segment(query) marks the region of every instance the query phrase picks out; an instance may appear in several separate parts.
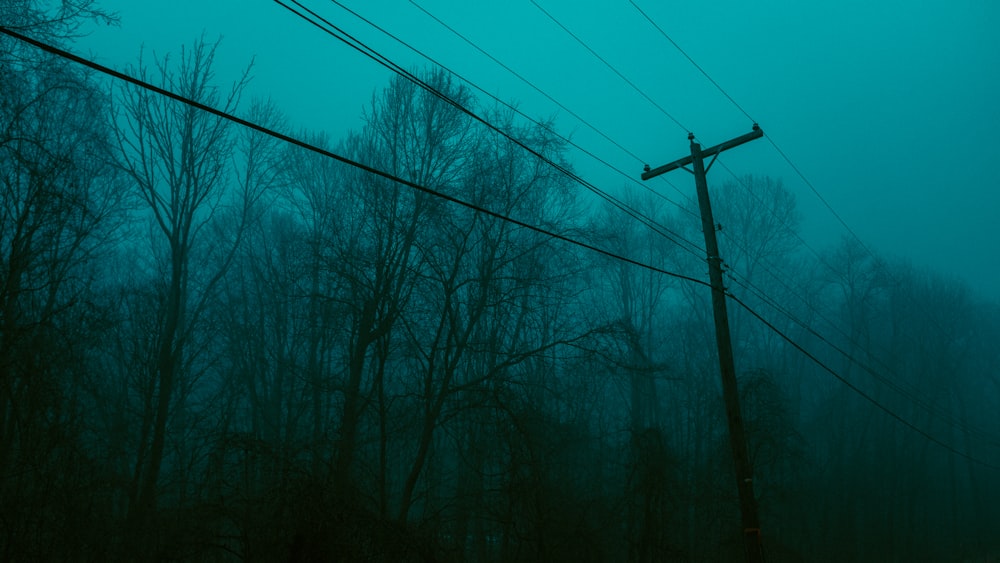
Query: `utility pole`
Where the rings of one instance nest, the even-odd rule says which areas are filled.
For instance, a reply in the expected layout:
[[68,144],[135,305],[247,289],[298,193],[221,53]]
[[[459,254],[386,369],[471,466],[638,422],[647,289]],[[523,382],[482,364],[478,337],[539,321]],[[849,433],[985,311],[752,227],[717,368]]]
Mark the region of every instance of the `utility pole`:
[[[748,563],[764,563],[757,506],[753,490],[752,466],[749,459],[739,401],[723,278],[722,263],[717,244],[716,231],[709,198],[706,175],[719,153],[762,137],[764,132],[755,123],[752,132],[703,150],[695,140],[693,133],[689,133],[691,155],[651,170],[647,164],[641,179],[647,180],[680,167],[694,174],[706,246],[721,377],[732,453],[739,495],[746,555]],[[711,156],[712,160],[706,169],[703,158]],[[689,164],[693,165],[693,171],[685,167]]]

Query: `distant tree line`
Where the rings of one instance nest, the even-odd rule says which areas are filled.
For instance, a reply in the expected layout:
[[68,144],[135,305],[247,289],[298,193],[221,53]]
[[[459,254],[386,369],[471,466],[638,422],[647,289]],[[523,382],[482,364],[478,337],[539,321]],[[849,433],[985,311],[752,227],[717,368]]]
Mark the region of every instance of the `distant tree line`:
[[[594,253],[297,148],[139,88],[109,81],[4,36],[0,42],[0,561],[313,561],[624,562],[740,560],[741,531],[717,368],[708,289]],[[733,307],[733,341],[769,561],[964,561],[999,553],[999,472],[930,441],[841,383],[741,308]],[[957,451],[998,463],[1000,310],[960,282],[874,255],[853,239],[812,254],[799,237],[795,197],[775,178],[748,176],[712,189],[732,291],[886,409]],[[305,130],[296,136],[420,185],[670,271],[700,272],[705,258],[589,200],[569,177],[503,136],[487,130],[441,97],[400,76],[375,92],[360,129],[339,140]],[[198,41],[171,57],[141,59],[127,72],[192,99],[280,130],[288,126],[277,107],[242,96],[250,69],[233,85],[216,84],[213,68],[217,45]],[[419,77],[447,98],[474,110],[549,160],[571,169],[566,145],[549,123],[524,125],[506,110],[487,107],[445,72],[431,69]],[[65,45],[86,18],[104,17],[89,0],[66,0],[57,8],[27,0],[0,7],[3,25]],[[697,223],[659,198],[630,196],[629,205],[697,241]]]

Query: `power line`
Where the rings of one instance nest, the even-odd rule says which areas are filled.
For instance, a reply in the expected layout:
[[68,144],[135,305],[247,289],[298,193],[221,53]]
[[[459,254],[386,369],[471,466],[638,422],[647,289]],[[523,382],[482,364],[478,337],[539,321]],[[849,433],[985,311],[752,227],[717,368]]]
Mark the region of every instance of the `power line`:
[[[334,4],[431,63],[449,73],[506,108],[565,142],[626,179],[631,183],[641,187],[656,196],[672,204],[682,211],[696,217],[697,215],[686,207],[672,200],[646,184],[635,179],[634,175],[624,171],[591,151],[583,147],[557,131],[550,125],[530,116],[514,105],[501,99],[496,95],[456,72],[439,61],[338,1],[339,0],[329,0]],[[568,109],[528,81],[528,84],[561,107],[584,125],[616,146],[640,164],[644,161],[583,118]],[[681,194],[678,188],[664,178],[665,182]],[[480,52],[490,56],[477,47]],[[428,11],[423,12],[432,17]],[[515,73],[518,78],[525,80]],[[420,10],[424,9],[417,5]]]
[[534,0],[529,0],[533,5],[580,44],[589,52],[599,60],[620,78],[630,86],[645,99],[685,132],[690,132],[691,130],[683,125],[680,121],[648,95],[617,69],[595,51],[585,42],[565,26],[557,19],[543,8]]
[[413,0],[408,0],[412,5],[481,54],[496,64],[560,108],[615,146],[641,163],[644,161],[631,151],[592,125],[586,120],[560,102],[529,80],[488,52],[484,49]]
[[[958,419],[929,400],[920,396],[918,391],[894,380],[833,342],[797,316],[768,296],[745,276],[739,274],[730,268],[730,278],[733,282],[754,294],[763,302],[777,311],[786,318],[838,353],[843,357],[869,374],[878,382],[899,394],[904,399],[915,404],[929,414],[940,417],[953,429],[959,429],[983,439],[992,446],[1000,446],[1000,440],[992,434],[982,429],[973,427]],[[822,319],[836,328],[834,324],[813,306],[806,301],[807,306]],[[854,345],[858,345],[854,339],[838,329],[838,332]],[[880,364],[883,370],[892,371],[887,365],[876,358],[876,363]]]
[[862,240],[825,198],[821,195],[819,191],[800,169],[788,156],[781,148],[772,137],[768,136],[768,141],[782,158],[828,210],[856,241],[865,249],[868,254],[877,259],[877,257],[873,252]]
[[[706,282],[642,262],[511,217],[405,179],[247,120],[180,95],[53,46],[36,40],[0,26],[0,32],[52,54],[133,85],[147,90],[287,143],[432,196],[586,250],[644,269],[700,285],[709,286]],[[964,452],[924,431],[875,399],[828,366],[734,295],[727,292],[727,296],[788,343],[851,390],[908,428],[930,441],[963,458],[990,468],[1000,470],[1000,466],[993,465]]]
[[[661,27],[633,0],[629,0],[630,4],[682,55],[744,115],[753,123],[758,123],[717,81],[712,78],[704,68],[700,65]],[[767,140],[777,151],[820,200],[852,235],[857,236],[846,224],[842,218],[834,211],[832,207],[798,168],[791,161],[775,142],[771,135],[767,135]],[[822,262],[825,262],[818,252],[809,245],[796,232],[795,236]],[[752,194],[752,192],[725,163],[719,160],[720,164],[742,185]]]
[[54,55],[71,61],[101,73],[176,101],[284,142],[337,161],[368,173],[408,187],[415,190],[543,235],[631,265],[699,285],[708,286],[707,282],[648,264],[511,217],[392,174],[307,142],[207,105],[66,51],[0,26],[0,32]]
[[[790,159],[772,138],[768,137],[769,142],[799,177],[810,189],[837,220],[866,254],[873,259],[873,264],[897,285],[901,285],[900,281],[884,263],[882,259],[876,254],[831,206],[804,174]],[[912,296],[908,294],[908,299],[922,311],[925,317],[937,330],[942,336],[946,336],[943,327],[922,309]],[[834,274],[839,272],[824,261],[823,262]]]
[[[640,164],[647,162],[602,131],[593,126],[585,119],[519,73],[504,63],[470,39],[419,4],[414,0],[408,0],[411,4],[441,26],[523,83],[531,88],[584,125],[615,146],[633,158]],[[664,178],[665,182],[678,193],[690,201],[690,197],[675,185]],[[675,203],[679,208],[687,210],[682,206]]]
[[650,218],[579,176],[564,166],[550,159],[499,127],[495,125],[421,79],[324,18],[295,0],[289,0],[331,28],[326,28],[317,21],[287,5],[281,0],[273,0],[279,5],[324,32],[374,60],[383,66],[431,93],[455,108],[528,152],[566,176],[599,196],[628,215],[644,224],[656,233],[685,250],[697,256],[700,249],[697,245]]
[[1000,471],[1000,465],[996,465],[976,457],[967,452],[959,450],[952,445],[939,439],[920,428],[877,400],[869,394],[852,383],[783,332],[740,299],[727,291],[727,296],[790,345],[801,353],[852,391],[906,427],[920,435],[929,441],[971,462],[979,464],[992,469]]
[[739,104],[690,56],[644,11],[633,0],[629,0],[630,3],[648,22],[662,34],[664,38],[668,41],[697,69],[731,102],[753,123],[757,123],[743,107]]

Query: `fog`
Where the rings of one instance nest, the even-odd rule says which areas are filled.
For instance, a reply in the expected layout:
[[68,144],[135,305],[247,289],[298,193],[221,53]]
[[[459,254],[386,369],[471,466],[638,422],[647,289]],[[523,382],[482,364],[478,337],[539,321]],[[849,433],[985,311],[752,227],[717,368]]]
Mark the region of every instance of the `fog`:
[[[1000,201],[996,138],[1000,9],[981,3],[842,3],[828,8],[785,2],[660,5],[630,0],[612,5],[530,0],[495,7],[455,2],[121,2],[24,0],[0,6],[2,213],[0,223],[0,505],[3,560],[390,561],[978,561],[998,557],[1000,376],[1000,267],[992,229]],[[644,182],[641,173],[751,132],[759,126],[764,136],[705,157],[713,230],[706,234],[690,163]],[[724,286],[711,288],[709,270],[718,263]]]

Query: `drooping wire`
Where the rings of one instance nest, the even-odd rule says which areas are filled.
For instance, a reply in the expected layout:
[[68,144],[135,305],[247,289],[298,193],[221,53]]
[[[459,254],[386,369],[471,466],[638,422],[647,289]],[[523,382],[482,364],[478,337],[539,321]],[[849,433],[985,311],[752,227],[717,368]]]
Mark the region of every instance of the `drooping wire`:
[[871,257],[877,260],[878,258],[868,246],[832,206],[800,169],[777,143],[772,137],[768,136],[768,141],[776,151],[819,200],[853,238]]
[[952,453],[972,462],[994,470],[1000,471],[1000,466],[974,456],[970,453],[958,449],[954,446],[930,434],[880,402],[871,395],[858,387],[814,355],[740,299],[731,293],[727,292],[727,297],[746,311],[787,343],[809,359],[821,369],[829,374],[842,384],[899,423],[933,443]]
[[289,0],[310,15],[298,11],[281,0],[274,0],[277,4],[326,33],[375,61],[386,68],[417,85],[526,151],[564,175],[597,195],[626,214],[639,221],[658,234],[687,252],[700,257],[703,252],[698,245],[660,224],[589,182],[564,166],[543,155],[519,139],[495,125],[421,79],[324,18],[303,5],[297,0]]
[[589,52],[632,88],[670,120],[685,132],[688,133],[692,130],[683,125],[676,117],[665,109],[610,63],[596,52],[592,48],[534,0],[529,0],[532,4],[559,27],[574,39]]
[[757,123],[749,113],[731,96],[689,55],[644,11],[636,4],[634,0],[629,0],[630,4],[669,42],[698,70],[738,109],[753,123]]
[[365,172],[474,211],[603,256],[667,276],[708,287],[708,282],[657,267],[515,218],[403,178],[286,134],[210,106],[72,53],[0,26],[0,32],[56,56],[69,60],[98,72],[205,112],[230,122],[322,156],[332,159]]
[[593,126],[589,122],[546,92],[522,75],[501,61],[461,33],[426,9],[414,0],[408,0],[411,4],[430,18],[474,49],[528,86],[599,135],[625,153],[631,156],[639,162],[644,162],[638,156],[624,146]]
[[[0,26],[0,32],[52,54],[66,59],[117,79],[158,94],[279,140],[413,189],[486,215],[610,258],[661,274],[704,286],[710,286],[706,282],[647,264],[517,219],[399,177],[298,139],[209,106],[55,47]],[[930,441],[963,458],[990,468],[1000,470],[1000,466],[993,465],[936,438],[877,401],[813,355],[737,297],[728,292],[728,297],[761,322],[772,331],[851,390],[908,428]]]
[[[948,413],[928,399],[921,397],[917,389],[894,380],[840,348],[803,321],[797,318],[785,308],[769,297],[745,275],[741,274],[730,265],[729,273],[734,282],[753,292],[760,299],[829,346],[883,384],[919,406],[929,413],[943,418],[951,425],[981,437],[995,444],[1000,444],[1000,440],[985,430],[971,427]],[[755,201],[776,219],[789,228],[789,232],[825,266],[832,272],[838,271],[828,261],[811,246],[781,217],[757,195],[748,184],[746,179],[735,174],[730,168],[720,161],[719,162],[741,188],[745,190]],[[858,343],[834,322],[817,309],[809,300],[801,295],[785,281],[781,275],[774,272],[774,264],[763,262],[763,269],[767,274],[790,293],[795,296],[820,318],[853,345],[862,348]],[[736,237],[728,236],[725,238],[749,255],[753,253]],[[882,371],[891,373],[893,370],[869,351],[868,354],[876,364],[880,365]],[[732,230],[722,231],[723,236]]]
[[[645,164],[644,160],[600,130],[592,126],[588,121],[559,101],[525,77],[481,47],[470,39],[422,6],[414,0],[408,0],[412,5],[444,28],[523,83],[538,93],[618,148],[635,159],[639,164]],[[663,180],[675,191],[690,201],[691,197],[686,194],[675,185],[664,178]]]
[[[963,430],[969,434],[977,436],[995,447],[1000,447],[1000,438],[980,428],[976,428],[950,414],[929,400],[920,396],[918,391],[890,378],[885,372],[892,372],[891,368],[875,358],[875,362],[881,366],[881,371],[836,344],[765,293],[747,278],[730,268],[729,273],[732,281],[753,294],[764,303],[774,309],[783,316],[874,378],[878,382],[899,394],[902,398],[915,404],[927,413],[942,418],[950,427]],[[806,301],[806,306],[820,318],[835,328],[851,344],[860,347],[854,339],[837,328],[835,324],[813,306]],[[771,274],[780,282],[778,275]],[[787,285],[783,285],[794,293]]]
[[[640,186],[652,194],[673,205],[683,212],[698,217],[689,208],[669,198],[645,183],[636,180],[635,175],[624,171],[593,152],[583,147],[557,131],[549,124],[531,117],[515,105],[503,100],[496,95],[456,72],[439,61],[360,14],[336,0],[329,0],[334,4],[434,65],[444,70],[504,107],[553,135],[625,178],[631,183]],[[642,159],[589,122],[554,99],[548,94],[512,70],[468,39],[442,22],[425,9],[413,2],[416,7],[485,55],[554,103],[585,126],[607,140],[634,159],[639,165],[644,164]],[[689,199],[679,188],[664,178],[664,181],[676,191]]]

